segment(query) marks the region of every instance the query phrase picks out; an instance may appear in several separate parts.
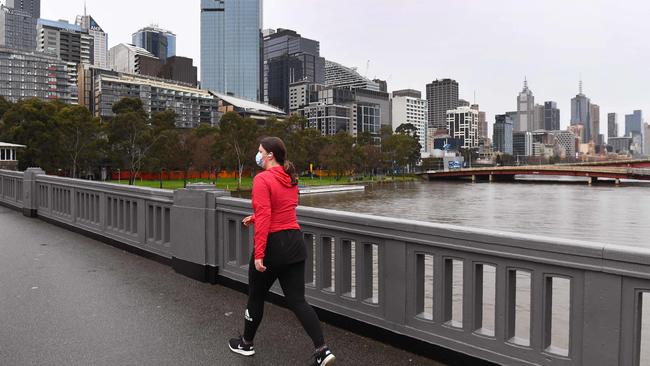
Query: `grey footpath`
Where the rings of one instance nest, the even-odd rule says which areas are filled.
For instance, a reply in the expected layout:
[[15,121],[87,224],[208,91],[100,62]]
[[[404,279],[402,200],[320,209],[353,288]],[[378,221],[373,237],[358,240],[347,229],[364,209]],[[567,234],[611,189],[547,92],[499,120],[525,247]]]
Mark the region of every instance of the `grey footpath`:
[[[267,303],[263,322],[255,341],[257,355],[247,358],[231,353],[226,346],[227,339],[238,334],[242,328],[246,295],[228,288],[199,282],[175,273],[170,267],[110,246],[0,206],[0,366],[45,365],[309,365],[312,348],[311,342],[291,312],[281,307]],[[436,362],[323,323],[326,340],[337,356],[337,365],[441,365]]]

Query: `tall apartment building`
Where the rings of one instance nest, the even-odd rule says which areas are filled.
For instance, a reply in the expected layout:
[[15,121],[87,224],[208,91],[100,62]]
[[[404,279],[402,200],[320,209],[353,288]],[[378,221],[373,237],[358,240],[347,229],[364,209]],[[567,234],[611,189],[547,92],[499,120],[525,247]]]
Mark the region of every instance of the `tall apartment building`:
[[325,85],[332,87],[344,87],[354,89],[364,89],[381,92],[380,84],[359,74],[355,68],[350,68],[329,60],[325,60]]
[[201,78],[202,87],[219,93],[228,94],[250,100],[261,100],[261,93],[260,76],[261,68],[262,16],[263,4],[262,0],[201,0]]
[[319,56],[319,42],[302,37],[294,31],[286,29],[279,29],[275,31],[271,31],[264,37],[263,64],[263,99],[265,103],[275,106],[288,112],[290,111],[290,97],[289,89],[292,84],[306,82],[321,84],[325,83],[325,59]]
[[[345,87],[320,87],[309,91],[310,97],[310,104],[298,110],[297,113],[306,117],[311,116],[312,120],[317,117],[313,113],[324,113],[331,118],[336,110],[337,132],[343,128],[342,119],[347,118],[347,132],[356,137],[359,133],[368,132],[377,144],[381,139],[380,134],[381,126],[391,126],[390,105],[388,93],[363,89],[352,89]],[[347,107],[349,112],[344,116],[341,108],[324,108],[329,106]],[[320,129],[323,135],[332,134],[331,122],[328,129]],[[313,122],[310,126],[314,126]]]
[[441,80],[436,80],[426,85],[426,96],[428,111],[428,119],[429,127],[435,130],[443,130],[447,129],[447,111],[456,109],[459,105],[459,83],[452,79],[439,79]]
[[479,145],[479,134],[478,111],[474,110],[469,107],[459,107],[455,109],[447,111],[447,130],[450,137],[462,139],[463,141],[461,148],[477,148]]
[[37,98],[45,100],[59,100],[65,103],[74,104],[78,103],[77,90],[77,74],[75,65],[61,60],[55,56],[43,53],[22,51],[14,49],[0,48],[0,95],[12,102],[16,102],[22,99]]
[[357,119],[356,117],[357,109],[352,106],[330,104],[330,105],[314,103],[301,110],[305,119],[307,119],[308,127],[318,129],[324,137],[334,135],[340,131],[344,131],[355,135],[357,128],[356,123]]
[[308,105],[312,102],[318,102],[318,92],[326,87],[321,84],[315,84],[309,81],[302,81],[294,83],[289,86],[289,107],[290,113],[294,113]]
[[93,51],[92,64],[98,67],[105,68],[109,68],[108,59],[108,35],[90,15],[85,14],[83,15],[77,16],[75,23],[80,26],[83,31],[87,32],[93,39]]
[[6,6],[10,8],[17,9],[24,11],[29,14],[33,18],[38,19],[41,15],[41,0],[6,0]]
[[391,101],[392,121],[392,125],[393,131],[402,124],[409,123],[416,127],[422,153],[428,151],[426,144],[427,140],[427,107],[426,100],[421,98],[421,92],[413,89],[399,90],[393,92]]
[[513,129],[514,121],[505,114],[495,115],[495,122],[493,128],[493,150],[496,151],[512,155],[513,153]]
[[160,28],[156,25],[152,25],[143,28],[132,34],[132,44],[138,47],[145,49],[165,63],[168,58],[176,55],[176,35],[171,31]]
[[33,16],[31,11],[19,8],[13,8],[9,6],[0,5],[0,47],[12,48],[27,51],[32,51],[36,49],[36,28],[37,18]]
[[615,113],[608,113],[608,134],[607,136],[609,140],[609,138],[618,137],[618,115]]
[[66,21],[54,21],[43,19],[39,19],[37,25],[37,51],[52,54],[67,62],[92,64],[94,59],[94,51],[93,38],[77,24],[71,24]]
[[217,125],[219,116],[216,97],[207,91],[186,84],[147,76],[131,74],[97,68],[81,64],[79,68],[79,89],[81,93],[80,100],[94,115],[103,119],[109,119],[115,116],[112,109],[114,103],[125,97],[135,97],[143,101],[145,111],[150,114],[170,109],[176,111],[176,127],[189,128],[196,127],[200,124]]
[[522,90],[517,97],[517,117],[514,128],[515,132],[522,131],[532,131],[536,128],[535,121],[535,109],[534,96],[532,92],[528,87],[527,80],[524,80],[524,85]]

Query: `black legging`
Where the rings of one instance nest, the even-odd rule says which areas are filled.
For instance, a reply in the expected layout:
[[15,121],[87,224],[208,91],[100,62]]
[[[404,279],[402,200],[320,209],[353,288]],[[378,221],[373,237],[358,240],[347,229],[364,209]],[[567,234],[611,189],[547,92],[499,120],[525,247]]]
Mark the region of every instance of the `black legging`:
[[324,339],[319,320],[314,310],[306,301],[304,295],[305,261],[281,265],[267,265],[266,272],[260,272],[255,269],[253,255],[249,264],[249,298],[245,318],[245,328],[243,337],[247,342],[252,342],[262,319],[265,299],[270,288],[278,278],[289,308],[297,317],[317,348],[324,346]]

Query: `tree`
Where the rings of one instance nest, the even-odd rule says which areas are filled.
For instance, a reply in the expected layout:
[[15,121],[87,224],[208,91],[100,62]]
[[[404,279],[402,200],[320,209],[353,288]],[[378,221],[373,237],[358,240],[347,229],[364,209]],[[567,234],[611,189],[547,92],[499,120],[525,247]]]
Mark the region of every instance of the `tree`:
[[0,96],[0,119],[2,119],[2,118],[7,111],[12,108],[14,104],[8,101],[2,96]]
[[65,107],[58,111],[55,117],[64,143],[61,146],[63,156],[67,159],[71,177],[76,178],[81,167],[88,167],[100,157],[100,142],[101,126],[98,118],[94,118],[87,108],[75,105]]
[[171,110],[155,114],[149,121],[141,100],[137,98],[129,98],[125,97],[114,104],[112,109],[115,115],[108,128],[108,141],[115,160],[120,161],[125,165],[129,172],[129,184],[134,184],[136,175],[140,172],[148,153],[163,136],[163,132],[174,127],[175,113]]
[[211,173],[215,172],[215,180],[218,176],[218,171],[214,170],[221,165],[220,156],[215,155],[218,132],[217,129],[208,125],[202,125],[193,130],[194,138],[194,143],[192,147],[193,164],[194,168],[200,171],[208,170],[210,178]]
[[382,146],[388,162],[390,163],[393,170],[397,167],[403,171],[405,167],[409,165],[412,166],[416,165],[420,159],[420,151],[421,147],[416,137],[405,134],[397,133],[389,137]]
[[345,131],[340,131],[336,134],[328,138],[328,143],[321,152],[320,159],[327,169],[334,170],[336,174],[336,180],[338,180],[346,173],[354,167],[353,157],[354,153],[353,150],[354,138]]
[[159,188],[163,189],[163,171],[170,171],[176,163],[176,159],[177,155],[176,148],[178,140],[178,131],[175,129],[168,129],[161,132],[160,137],[155,145],[151,149],[147,160],[147,164],[148,169],[159,172]]
[[256,153],[258,146],[257,140],[258,136],[258,127],[256,122],[250,118],[243,118],[235,112],[227,112],[222,116],[219,126],[219,137],[218,144],[222,150],[225,165],[228,168],[236,169],[238,176],[238,181],[237,190],[241,189],[241,178],[245,167],[252,167],[254,157]]
[[56,119],[54,118],[66,105],[58,101],[48,102],[33,98],[28,100],[21,101],[10,106],[3,116],[2,139],[14,143],[26,145],[26,149],[21,149],[18,169],[24,170],[28,167],[40,167],[46,171],[57,171],[64,168],[62,148],[65,143]]
[[310,164],[314,167],[318,167],[321,163],[320,154],[328,142],[326,138],[321,134],[320,130],[313,128],[306,128],[298,133],[300,136],[300,140],[302,147],[302,161],[298,161],[296,166],[297,168],[303,164],[304,164],[303,171],[309,169]]
[[411,123],[404,123],[402,124],[401,124],[396,128],[395,133],[403,134],[408,135],[414,137],[419,137],[418,134],[418,129]]

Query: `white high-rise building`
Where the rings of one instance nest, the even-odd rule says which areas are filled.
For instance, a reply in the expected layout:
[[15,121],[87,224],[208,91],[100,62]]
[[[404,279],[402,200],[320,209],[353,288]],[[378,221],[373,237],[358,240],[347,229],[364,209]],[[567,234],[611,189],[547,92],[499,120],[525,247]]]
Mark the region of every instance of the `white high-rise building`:
[[447,111],[447,127],[450,137],[455,138],[462,139],[463,143],[459,147],[470,149],[479,147],[479,122],[478,111],[465,106],[456,108],[456,109]]
[[428,112],[427,101],[421,98],[421,92],[414,90],[409,89],[394,91],[393,96],[391,101],[392,105],[392,127],[394,132],[401,124],[410,123],[416,127],[421,147],[421,152],[426,152],[427,148],[426,144],[427,138],[427,118]]
[[93,38],[93,65],[102,68],[108,68],[108,36],[90,15],[85,14],[83,15],[77,16],[75,23],[80,26],[85,31]]

